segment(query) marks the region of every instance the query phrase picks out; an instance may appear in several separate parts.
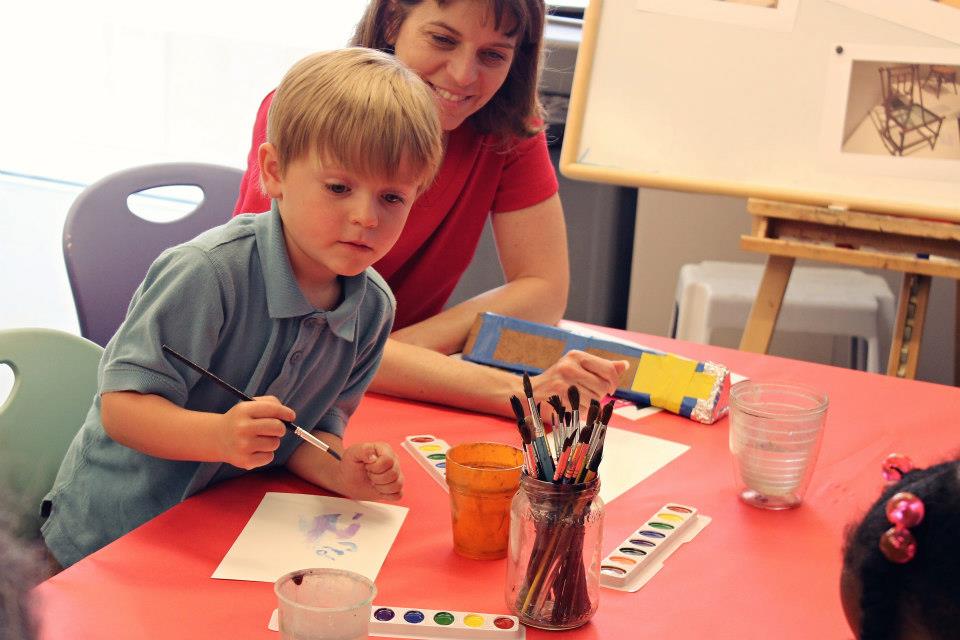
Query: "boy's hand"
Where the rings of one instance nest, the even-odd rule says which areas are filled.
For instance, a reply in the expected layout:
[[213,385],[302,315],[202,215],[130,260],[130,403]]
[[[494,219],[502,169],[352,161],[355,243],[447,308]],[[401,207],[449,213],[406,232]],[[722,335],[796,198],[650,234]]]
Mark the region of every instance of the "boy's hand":
[[243,469],[251,469],[265,465],[271,462],[286,430],[282,420],[293,421],[295,417],[295,411],[281,404],[274,396],[260,396],[251,401],[239,402],[223,415],[223,427],[219,433],[223,461]]
[[342,453],[341,469],[343,488],[343,493],[352,499],[389,500],[397,500],[402,496],[403,477],[398,459],[390,446],[382,441],[373,443],[361,443],[350,446]]

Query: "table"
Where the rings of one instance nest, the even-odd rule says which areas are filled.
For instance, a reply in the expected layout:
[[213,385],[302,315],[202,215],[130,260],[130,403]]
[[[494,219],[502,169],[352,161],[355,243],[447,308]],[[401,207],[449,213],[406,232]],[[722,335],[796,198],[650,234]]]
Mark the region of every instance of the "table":
[[[661,572],[636,594],[602,589],[599,612],[589,624],[562,637],[579,639],[644,637],[695,638],[850,638],[837,594],[844,526],[861,515],[881,491],[880,463],[892,451],[907,453],[921,466],[939,461],[954,448],[956,415],[960,415],[960,391],[956,388],[644,335],[610,331],[650,347],[725,363],[738,373],[757,379],[805,382],[830,393],[830,405],[821,453],[804,506],[788,512],[767,512],[742,504],[734,495],[732,467],[727,447],[727,419],[709,427],[663,412],[634,423],[615,415],[613,426],[691,445],[690,450],[606,506],[604,555],[668,500],[694,505],[714,520],[698,537],[671,556]],[[37,587],[42,619],[41,638],[279,638],[265,628],[275,600],[270,583],[213,580],[210,576],[267,491],[322,493],[285,472],[254,473],[213,487],[179,505]],[[470,561],[453,554],[446,493],[399,445],[405,435],[431,432],[452,444],[479,439],[517,443],[518,437],[512,420],[370,395],[363,400],[347,430],[347,441],[382,438],[398,449],[408,483],[401,503],[411,509],[376,581],[379,591],[376,604],[507,613],[503,593],[506,561]],[[554,637],[551,633],[529,628],[529,640]]]
[[939,99],[942,84],[952,82],[955,94],[957,91],[957,68],[950,65],[930,65],[927,78],[923,82],[924,87],[932,80],[936,80],[936,97]]

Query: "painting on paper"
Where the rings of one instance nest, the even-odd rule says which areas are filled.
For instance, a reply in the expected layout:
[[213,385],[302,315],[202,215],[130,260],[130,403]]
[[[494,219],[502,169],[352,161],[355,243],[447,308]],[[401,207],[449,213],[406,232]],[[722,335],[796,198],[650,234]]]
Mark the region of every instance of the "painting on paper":
[[323,496],[268,492],[212,576],[216,578],[272,582],[287,572],[308,567],[327,567],[350,570],[375,580],[406,516],[407,508],[394,505]]

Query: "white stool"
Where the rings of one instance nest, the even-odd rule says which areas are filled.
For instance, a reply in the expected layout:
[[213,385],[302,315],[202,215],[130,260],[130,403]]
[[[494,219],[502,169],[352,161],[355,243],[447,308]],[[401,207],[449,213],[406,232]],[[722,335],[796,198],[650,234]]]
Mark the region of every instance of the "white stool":
[[[811,267],[793,267],[775,330],[847,336],[863,339],[867,346],[866,371],[880,372],[882,359],[879,337],[891,335],[895,316],[895,298],[885,280],[881,276],[869,275],[859,270]],[[678,339],[707,344],[714,328],[744,329],[763,274],[764,264],[705,261],[697,264],[686,264],[680,269],[675,296],[676,308],[670,334]]]

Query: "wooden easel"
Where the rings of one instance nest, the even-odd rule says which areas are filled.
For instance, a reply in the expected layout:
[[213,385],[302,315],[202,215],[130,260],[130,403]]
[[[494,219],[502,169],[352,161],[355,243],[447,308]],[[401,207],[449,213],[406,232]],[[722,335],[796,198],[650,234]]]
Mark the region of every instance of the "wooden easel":
[[765,271],[741,340],[740,349],[758,353],[767,352],[795,260],[801,258],[854,266],[899,271],[904,273],[887,370],[887,374],[911,379],[915,377],[932,276],[947,277],[958,281],[954,381],[960,385],[960,373],[956,363],[960,362],[960,224],[954,223],[755,199],[749,199],[747,209],[753,218],[751,234],[741,236],[741,247],[746,250],[768,254]]

